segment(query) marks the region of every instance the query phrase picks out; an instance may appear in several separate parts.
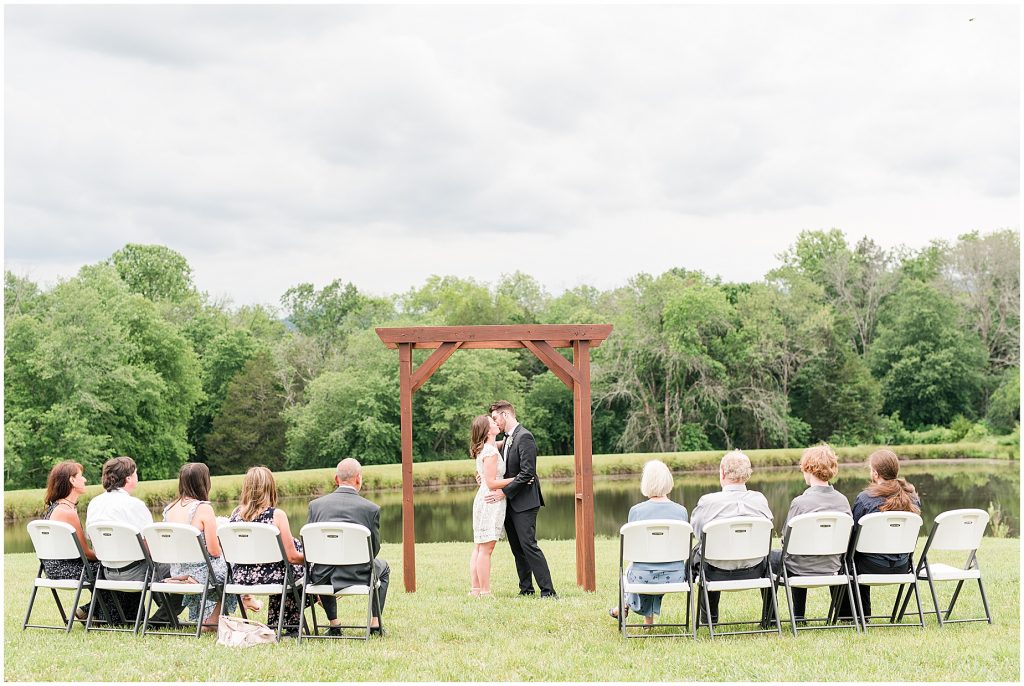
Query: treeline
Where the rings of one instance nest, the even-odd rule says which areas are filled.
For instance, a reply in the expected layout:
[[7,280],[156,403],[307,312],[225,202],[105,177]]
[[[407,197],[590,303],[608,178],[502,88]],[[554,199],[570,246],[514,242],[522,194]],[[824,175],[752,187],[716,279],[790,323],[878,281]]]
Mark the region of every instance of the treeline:
[[[373,330],[375,326],[583,323],[613,323],[613,335],[592,355],[594,453],[797,447],[825,439],[840,446],[861,443],[945,443],[1019,431],[1019,233],[966,234],[953,243],[937,241],[921,250],[885,250],[867,238],[850,245],[842,231],[803,232],[761,282],[733,283],[687,269],[634,276],[625,286],[605,291],[582,285],[553,298],[527,273],[503,275],[494,286],[467,279],[434,276],[405,293],[374,297],[339,279],[320,289],[300,283],[283,294],[279,310],[261,306],[232,307],[197,291],[186,259],[164,246],[131,244],[46,291],[12,272],[5,272],[5,488],[40,487],[54,462],[75,458],[95,483],[102,461],[115,454],[133,455],[144,479],[172,478],[185,460],[206,461],[215,475],[237,473],[256,463],[283,470],[331,466],[347,455],[373,465],[400,461],[397,353],[384,347]],[[414,449],[418,460],[466,457],[468,421],[497,397],[511,400],[535,435],[542,455],[572,453],[572,399],[569,390],[527,351],[479,350],[456,353],[414,397]]]

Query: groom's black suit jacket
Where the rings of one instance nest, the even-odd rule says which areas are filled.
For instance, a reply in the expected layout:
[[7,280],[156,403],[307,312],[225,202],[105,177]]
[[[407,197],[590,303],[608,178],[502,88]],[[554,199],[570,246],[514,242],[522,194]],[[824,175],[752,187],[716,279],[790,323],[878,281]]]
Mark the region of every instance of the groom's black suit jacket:
[[[505,478],[514,477],[514,480],[502,489],[508,501],[508,507],[517,512],[538,508],[544,505],[539,479],[536,474],[536,466],[537,450],[535,441],[531,432],[520,424],[505,439],[503,450],[506,456]],[[506,453],[504,447],[508,447]]]

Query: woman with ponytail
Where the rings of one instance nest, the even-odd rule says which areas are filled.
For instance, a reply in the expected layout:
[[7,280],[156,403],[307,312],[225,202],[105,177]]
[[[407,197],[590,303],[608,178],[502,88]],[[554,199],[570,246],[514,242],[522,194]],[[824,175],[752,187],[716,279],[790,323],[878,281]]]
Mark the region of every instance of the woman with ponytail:
[[[897,511],[920,513],[920,500],[914,486],[899,476],[899,460],[896,454],[888,449],[878,449],[868,457],[871,484],[858,495],[852,509],[855,524],[865,515],[878,512]],[[888,554],[869,554],[855,553],[854,559],[858,572],[868,574],[907,573],[911,571],[909,554],[896,555]],[[866,617],[871,615],[870,586],[860,585],[859,591]],[[851,615],[846,595],[844,595],[839,615],[847,618]]]

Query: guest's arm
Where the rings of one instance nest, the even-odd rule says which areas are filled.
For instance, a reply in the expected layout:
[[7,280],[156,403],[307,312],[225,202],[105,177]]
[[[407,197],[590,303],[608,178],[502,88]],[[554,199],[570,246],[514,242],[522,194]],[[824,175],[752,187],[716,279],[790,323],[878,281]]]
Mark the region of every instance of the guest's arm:
[[215,557],[220,557],[222,553],[219,541],[217,537],[217,519],[214,511],[212,507],[209,503],[203,503],[197,508],[196,517],[197,528],[204,532],[207,550],[210,556]]
[[286,556],[288,562],[294,564],[299,564],[304,562],[304,554],[295,547],[294,539],[291,533],[286,513],[281,508],[275,508],[273,519],[280,533]]
[[74,527],[76,536],[88,560],[96,560],[95,552],[91,549],[87,540],[77,511],[61,507],[57,507],[51,517],[51,519],[68,524]]

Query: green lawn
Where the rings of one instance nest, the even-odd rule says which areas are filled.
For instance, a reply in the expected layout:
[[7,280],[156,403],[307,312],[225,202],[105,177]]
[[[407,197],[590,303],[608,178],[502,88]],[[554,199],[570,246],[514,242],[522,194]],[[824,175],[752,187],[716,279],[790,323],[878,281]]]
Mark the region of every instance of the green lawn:
[[[679,638],[622,640],[606,609],[615,603],[618,540],[597,539],[598,593],[588,594],[576,587],[573,541],[542,541],[562,600],[516,599],[512,557],[504,543],[496,549],[493,576],[497,598],[488,602],[467,598],[469,543],[422,544],[417,546],[418,593],[403,592],[400,544],[384,545],[381,556],[390,561],[393,572],[385,619],[389,635],[366,642],[293,642],[242,650],[219,647],[211,634],[200,639],[89,633],[76,626],[71,633],[20,629],[36,564],[33,554],[5,555],[5,679],[19,681],[423,681],[910,681],[1018,681],[1020,674],[1019,625],[1019,539],[985,539],[980,556],[996,624],[959,624],[940,629],[929,616],[927,628],[878,629],[865,636],[847,630],[776,636],[739,636],[708,641],[705,630],[696,642]],[[751,615],[760,602],[753,592],[723,596],[722,621]],[[976,589],[969,589],[957,605],[958,614],[981,612]],[[51,599],[42,595],[32,619],[57,618]],[[665,600],[666,620],[682,609],[684,595]],[[811,591],[809,612],[824,611],[824,591]],[[875,589],[876,608],[893,594]],[[357,615],[354,600],[341,608]]]

